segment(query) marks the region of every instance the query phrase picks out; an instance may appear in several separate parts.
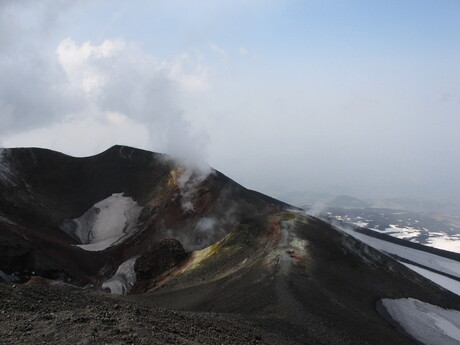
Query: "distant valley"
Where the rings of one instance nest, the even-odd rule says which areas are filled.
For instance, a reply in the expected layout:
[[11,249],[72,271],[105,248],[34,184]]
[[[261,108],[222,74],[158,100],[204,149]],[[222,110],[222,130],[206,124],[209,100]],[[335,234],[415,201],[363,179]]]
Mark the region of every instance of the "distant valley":
[[304,201],[286,200],[297,206],[304,208],[308,213],[319,216],[325,219],[331,219],[365,228],[381,233],[387,234],[397,238],[453,252],[460,253],[460,212],[457,212],[454,205],[408,199],[401,199],[363,200],[348,196],[339,196],[339,197],[316,201]]

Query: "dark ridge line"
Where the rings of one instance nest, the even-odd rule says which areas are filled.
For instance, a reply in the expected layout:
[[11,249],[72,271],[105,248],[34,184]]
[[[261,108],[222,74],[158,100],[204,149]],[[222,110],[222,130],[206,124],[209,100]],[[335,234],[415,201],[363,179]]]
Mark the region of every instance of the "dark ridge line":
[[146,150],[130,146],[124,145],[115,144],[97,153],[89,155],[83,156],[76,156],[69,154],[64,153],[59,151],[43,147],[37,147],[33,146],[27,147],[0,147],[0,148],[14,153],[17,152],[28,152],[26,151],[35,152],[47,152],[52,154],[56,154],[67,157],[77,159],[82,159],[91,158],[118,151],[122,150],[139,151],[139,152],[167,156],[167,154],[156,152]]
[[[33,154],[36,152],[42,152],[48,154],[60,156],[73,160],[89,160],[113,154],[119,155],[123,158],[130,158],[134,152],[143,155],[152,155],[158,159],[174,159],[170,155],[129,146],[116,144],[96,154],[87,156],[74,156],[50,149],[39,147],[20,147],[2,148],[12,153],[25,152],[29,152]],[[301,209],[267,195],[263,193],[246,188],[223,173],[211,167],[210,168],[212,172],[222,175],[226,179],[233,182],[239,186],[252,193],[259,198],[284,210],[290,209],[301,210]]]

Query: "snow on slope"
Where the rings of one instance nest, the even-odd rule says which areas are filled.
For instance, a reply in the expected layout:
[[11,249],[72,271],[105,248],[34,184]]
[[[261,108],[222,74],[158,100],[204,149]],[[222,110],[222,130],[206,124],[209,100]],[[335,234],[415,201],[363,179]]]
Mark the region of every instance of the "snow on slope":
[[394,300],[390,299],[383,299],[382,304],[390,315],[404,330],[407,333],[425,345],[456,345],[460,344],[460,311],[454,310],[448,310],[411,298]]
[[342,227],[339,229],[350,235],[375,248],[390,254],[396,255],[404,259],[409,260],[420,265],[431,268],[442,273],[445,273],[460,278],[460,262],[423,251],[398,245],[394,243],[371,237],[355,231],[346,227]]
[[[420,243],[416,239],[417,237],[422,235],[424,232],[428,238],[425,243],[421,243],[427,245],[432,247],[454,252],[460,253],[460,234],[448,234],[444,232],[438,231],[431,231],[425,228],[421,230],[413,227],[407,226],[399,226],[394,224],[390,224],[388,228],[381,230],[373,228],[368,228],[371,230],[376,231],[380,233],[385,233],[394,237],[402,239],[406,239],[412,241],[416,243]],[[359,226],[357,223],[353,223]]]
[[460,282],[445,276],[414,265],[409,264],[405,263],[401,263],[409,268],[423,276],[431,280],[437,284],[454,293],[460,296]]
[[430,270],[424,269],[414,265],[408,265],[403,262],[401,262],[411,269],[442,287],[455,293],[460,295],[460,281],[446,277],[443,273],[460,278],[460,262],[443,257],[423,251],[406,247],[362,234],[343,224],[333,224],[340,230],[356,238],[370,246],[381,251],[391,254],[410,261],[414,263],[437,271],[438,273],[431,272]]
[[355,210],[335,208],[324,214],[326,216],[348,224],[353,224],[359,227],[363,227],[376,232],[386,234],[396,238],[408,240],[412,242],[417,243],[436,248],[453,252],[460,253],[460,228],[449,222],[438,220],[429,216],[403,211],[384,209],[363,209]]
[[78,247],[90,251],[99,251],[105,249],[126,238],[132,233],[136,226],[138,218],[142,209],[132,198],[123,196],[123,193],[117,193],[97,203],[80,217],[75,219],[65,220],[61,225],[61,229],[81,243]]
[[430,246],[441,249],[458,253],[460,253],[460,235],[452,235],[440,234],[439,236],[435,237],[430,237],[427,241]]
[[102,284],[102,289],[109,289],[111,293],[116,294],[127,294],[136,281],[136,274],[134,268],[135,263],[137,258],[137,256],[129,259],[122,263],[118,268],[115,274],[109,279]]

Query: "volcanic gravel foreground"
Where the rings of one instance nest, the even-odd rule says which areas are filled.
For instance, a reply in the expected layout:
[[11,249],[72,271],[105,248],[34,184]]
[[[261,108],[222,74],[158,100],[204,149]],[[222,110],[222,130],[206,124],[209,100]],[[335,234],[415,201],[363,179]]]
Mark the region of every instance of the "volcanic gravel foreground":
[[245,318],[226,314],[183,312],[143,306],[135,301],[129,301],[121,296],[109,295],[69,288],[45,287],[38,285],[10,285],[0,283],[0,344],[7,344],[214,344],[299,344],[294,338],[302,336],[291,328],[292,334],[283,334],[289,331],[280,324],[276,325],[268,321]]

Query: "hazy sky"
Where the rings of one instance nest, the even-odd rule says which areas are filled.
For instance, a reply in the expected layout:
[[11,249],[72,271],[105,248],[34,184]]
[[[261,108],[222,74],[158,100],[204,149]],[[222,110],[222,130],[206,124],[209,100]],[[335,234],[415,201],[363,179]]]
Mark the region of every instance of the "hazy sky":
[[114,144],[124,144],[172,154],[199,164],[209,164],[246,186],[273,195],[295,190],[325,191],[358,196],[423,196],[427,198],[459,198],[460,188],[460,0],[351,1],[333,0],[302,1],[262,0],[130,1],[0,0],[0,144],[5,147],[22,146],[47,147],[78,156],[95,154]]

